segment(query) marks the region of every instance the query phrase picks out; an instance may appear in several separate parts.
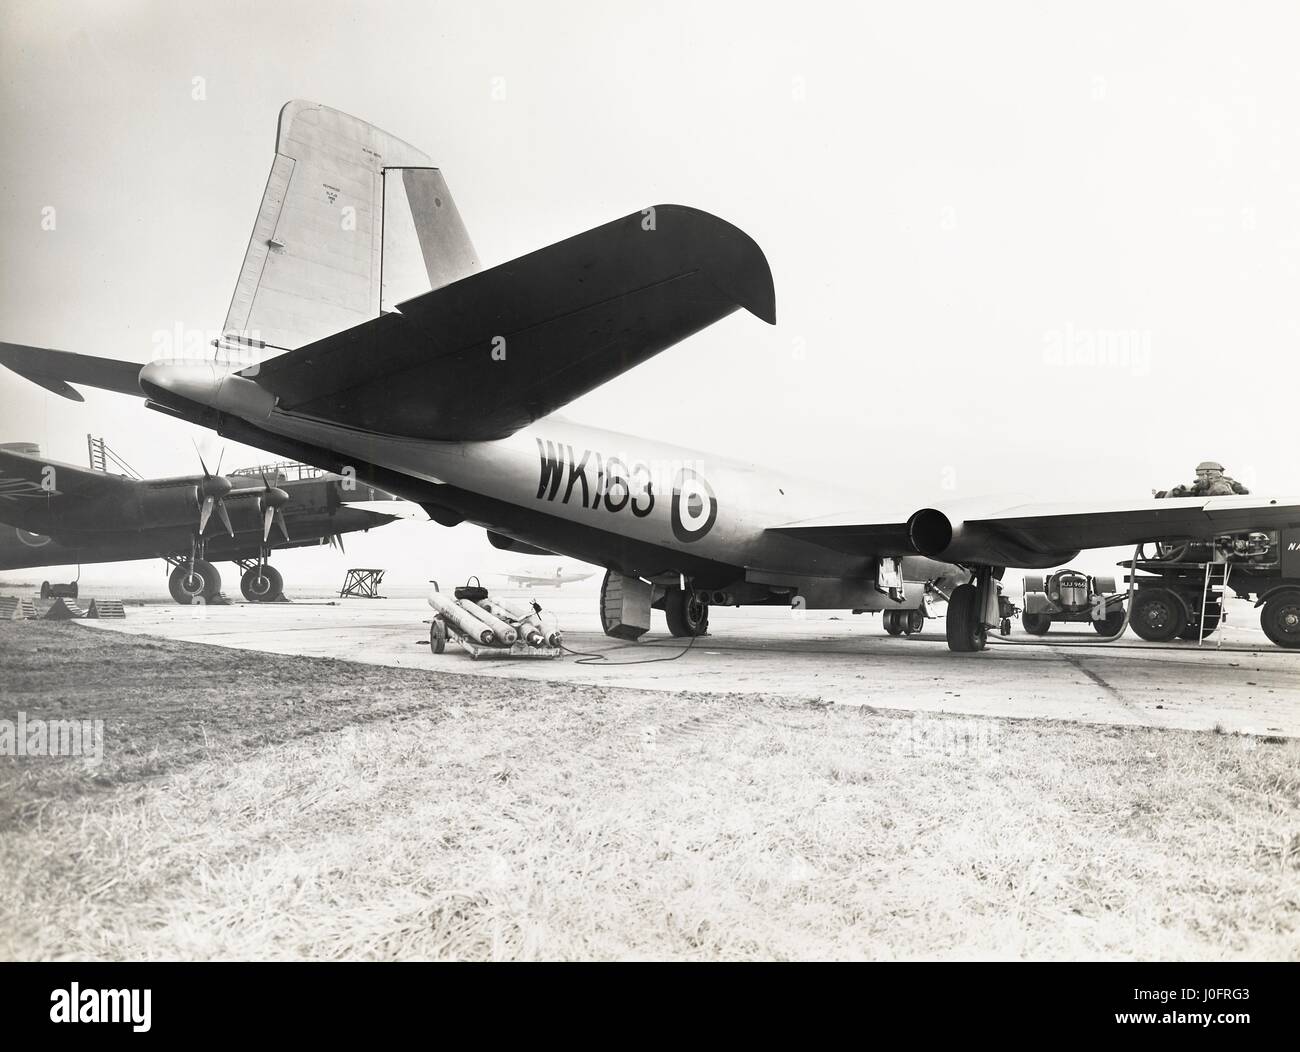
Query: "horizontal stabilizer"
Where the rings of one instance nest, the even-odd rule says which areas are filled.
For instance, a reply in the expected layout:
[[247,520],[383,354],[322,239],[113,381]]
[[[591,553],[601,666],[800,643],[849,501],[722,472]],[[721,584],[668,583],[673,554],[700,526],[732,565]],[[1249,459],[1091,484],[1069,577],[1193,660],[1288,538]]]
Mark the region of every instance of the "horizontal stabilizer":
[[0,343],[0,363],[49,391],[75,401],[83,401],[82,396],[69,384],[78,384],[144,397],[137,381],[141,366],[136,363],[10,343]]
[[505,437],[742,307],[768,322],[776,320],[771,271],[758,245],[739,229],[707,213],[681,206],[662,205],[631,215],[401,303],[397,311],[277,357],[244,374],[275,396],[277,410],[381,433],[431,440],[480,440]]

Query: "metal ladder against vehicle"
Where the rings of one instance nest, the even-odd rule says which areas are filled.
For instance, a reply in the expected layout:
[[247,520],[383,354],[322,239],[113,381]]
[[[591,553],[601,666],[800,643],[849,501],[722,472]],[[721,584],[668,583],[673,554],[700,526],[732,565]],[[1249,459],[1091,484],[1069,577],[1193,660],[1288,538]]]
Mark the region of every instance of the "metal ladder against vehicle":
[[[1214,628],[1217,633],[1216,648],[1221,648],[1223,640],[1222,628],[1227,619],[1227,610],[1226,605],[1231,564],[1225,560],[1221,564],[1211,559],[1206,561],[1202,601],[1198,629],[1198,646],[1202,645],[1205,637],[1206,615],[1212,587],[1219,587],[1219,618]],[[1221,568],[1221,573],[1216,580],[1213,571],[1216,566]]]

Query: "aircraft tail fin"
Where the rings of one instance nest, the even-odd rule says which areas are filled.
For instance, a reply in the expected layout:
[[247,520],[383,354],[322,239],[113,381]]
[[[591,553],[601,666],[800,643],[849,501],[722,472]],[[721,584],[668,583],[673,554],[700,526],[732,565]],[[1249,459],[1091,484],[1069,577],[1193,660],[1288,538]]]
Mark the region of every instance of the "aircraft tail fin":
[[467,276],[478,268],[478,258],[444,179],[427,154],[367,122],[316,103],[294,100],[281,108],[276,153],[223,329],[228,346],[292,350],[377,317],[402,301]]

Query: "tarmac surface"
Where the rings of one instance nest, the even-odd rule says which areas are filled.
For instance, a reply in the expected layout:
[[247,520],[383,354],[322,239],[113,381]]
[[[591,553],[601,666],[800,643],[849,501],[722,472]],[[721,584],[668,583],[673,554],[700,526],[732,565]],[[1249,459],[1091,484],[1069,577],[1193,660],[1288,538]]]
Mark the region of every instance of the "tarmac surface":
[[458,674],[582,683],[657,690],[775,695],[878,708],[1300,737],[1300,652],[1277,649],[1263,634],[1251,604],[1232,600],[1227,625],[1207,643],[1147,644],[1128,633],[1115,644],[1102,644],[1093,631],[1054,626],[1045,643],[1015,628],[1009,642],[995,641],[980,655],[950,653],[938,620],[913,637],[887,637],[877,616],[811,611],[797,617],[785,609],[714,609],[708,635],[692,642],[669,637],[658,612],[651,632],[635,644],[611,640],[600,631],[595,591],[573,588],[499,591],[502,598],[536,598],[564,630],[566,648],[601,658],[475,660],[452,643],[442,655],[431,654],[428,644],[430,609],[420,594],[378,600],[303,598],[291,603],[187,608],[166,604],[128,605],[126,620],[81,622],[98,630],[117,631],[273,653],[304,655]]

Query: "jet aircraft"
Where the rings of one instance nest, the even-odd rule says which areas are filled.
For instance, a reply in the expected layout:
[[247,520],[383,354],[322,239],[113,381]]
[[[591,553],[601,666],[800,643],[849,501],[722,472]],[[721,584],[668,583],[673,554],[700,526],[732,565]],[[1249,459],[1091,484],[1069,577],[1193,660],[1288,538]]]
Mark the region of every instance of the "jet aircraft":
[[[474,523],[501,549],[567,557],[606,567],[599,612],[610,636],[635,639],[650,627],[651,608],[663,608],[673,635],[706,632],[710,605],[791,604],[808,609],[914,611],[945,599],[947,645],[956,652],[978,652],[1008,612],[998,583],[1006,567],[1044,568],[1066,563],[1081,550],[1300,523],[1300,500],[1252,496],[1007,505],[986,499],[908,509],[880,492],[831,487],[669,443],[588,427],[553,415],[569,402],[742,308],[769,325],[776,322],[773,276],[759,244],[733,224],[693,208],[668,204],[651,207],[484,270],[442,175],[423,152],[355,117],[309,102],[290,102],[281,112],[273,166],[224,328],[230,346],[256,347],[265,359],[239,369],[222,360],[129,362],[14,344],[0,344],[0,361],[49,390],[77,399],[76,383],[143,397],[148,407],[198,424],[231,439],[361,478],[421,505],[441,524]],[[343,207],[355,222],[337,221]]]

